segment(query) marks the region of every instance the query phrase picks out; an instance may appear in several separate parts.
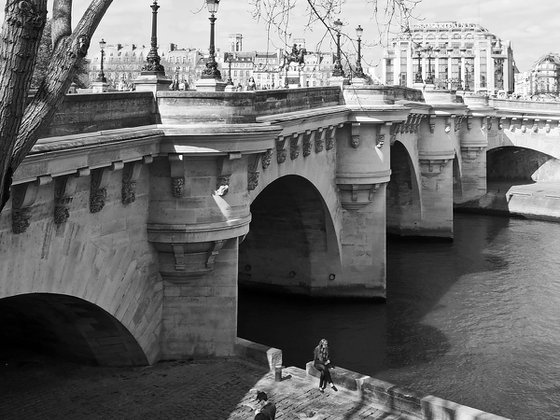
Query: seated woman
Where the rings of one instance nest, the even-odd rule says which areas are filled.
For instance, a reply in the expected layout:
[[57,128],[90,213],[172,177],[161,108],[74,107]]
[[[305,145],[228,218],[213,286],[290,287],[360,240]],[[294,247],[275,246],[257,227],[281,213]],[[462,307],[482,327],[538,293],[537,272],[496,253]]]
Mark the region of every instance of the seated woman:
[[318,345],[314,350],[314,367],[321,373],[320,378],[319,388],[320,392],[323,392],[328,382],[334,391],[338,391],[336,387],[333,383],[330,371],[333,367],[329,358],[329,354],[328,343],[326,339],[321,339]]

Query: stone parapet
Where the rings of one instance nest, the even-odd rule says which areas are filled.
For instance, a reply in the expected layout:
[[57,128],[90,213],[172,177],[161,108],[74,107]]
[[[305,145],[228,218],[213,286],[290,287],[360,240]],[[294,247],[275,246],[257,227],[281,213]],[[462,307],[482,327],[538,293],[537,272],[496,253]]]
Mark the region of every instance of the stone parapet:
[[150,125],[157,122],[157,113],[153,95],[149,92],[106,92],[108,93],[66,95],[62,104],[57,110],[50,124],[40,134],[41,138],[90,133],[98,131]]
[[288,89],[244,92],[209,92],[181,91],[159,92],[157,99],[161,120],[163,124],[223,123],[234,124],[255,122],[258,116],[273,115],[289,112],[295,112],[341,105],[342,101],[340,87],[325,87],[323,88],[310,88]]
[[282,350],[237,337],[235,345],[235,355],[243,359],[252,361],[262,365],[268,366],[270,371],[275,371],[276,368],[281,367],[283,362],[282,355]]
[[[485,419],[490,420],[507,420],[506,418],[436,397],[404,389],[388,382],[338,367],[331,371],[334,384],[350,391],[357,391],[361,396],[362,401],[392,412],[396,412],[409,418],[428,420],[450,419],[473,420]],[[315,369],[312,361],[306,364],[306,371],[309,376],[320,378],[320,372]]]
[[414,102],[421,103],[425,102],[423,94],[420,90],[397,86],[389,86],[373,85],[361,86],[352,85],[345,86],[343,91],[345,103],[350,106],[355,105],[367,107],[369,106],[390,105],[394,105],[400,102]]

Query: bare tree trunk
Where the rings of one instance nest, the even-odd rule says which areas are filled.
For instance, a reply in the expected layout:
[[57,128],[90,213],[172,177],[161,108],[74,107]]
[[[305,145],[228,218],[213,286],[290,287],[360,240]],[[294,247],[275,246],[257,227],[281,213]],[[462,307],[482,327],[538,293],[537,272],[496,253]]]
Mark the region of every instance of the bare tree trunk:
[[0,41],[0,210],[8,200],[12,174],[15,170],[11,165],[11,159],[20,124],[23,116],[28,92],[41,36],[46,21],[47,9],[47,0],[32,0],[28,1],[8,0],[6,6]]
[[[42,129],[49,124],[57,108],[63,100],[76,69],[76,65],[87,53],[91,37],[113,0],[93,0],[72,34],[66,36],[69,30],[70,19],[67,13],[71,8],[72,0],[56,0],[55,5],[59,12],[54,24],[58,25],[57,34],[52,37],[56,46],[47,74],[31,102],[24,109],[41,32],[45,23],[46,7],[46,0],[36,0],[33,2],[42,4],[43,18],[41,27],[35,33],[36,38],[32,50],[24,45],[28,41],[22,34],[16,38],[10,31],[5,34],[3,29],[0,44],[0,60],[6,59],[6,63],[0,62],[0,122],[10,121],[12,130],[4,134],[0,124],[0,210],[3,208],[9,197],[8,193],[11,182],[8,178],[22,162],[37,140]],[[4,73],[10,73],[10,68],[15,68],[11,63],[16,53],[3,52],[9,46],[19,46],[20,50],[25,50],[30,64],[25,67],[19,67],[11,73],[25,78],[25,83],[15,84],[4,78]],[[16,114],[7,104],[12,103],[11,96],[15,96],[19,100],[17,109],[17,119],[4,117]],[[23,1],[8,0],[9,4],[27,3]],[[6,22],[10,15],[6,13]],[[8,113],[4,112],[4,108],[8,108]]]

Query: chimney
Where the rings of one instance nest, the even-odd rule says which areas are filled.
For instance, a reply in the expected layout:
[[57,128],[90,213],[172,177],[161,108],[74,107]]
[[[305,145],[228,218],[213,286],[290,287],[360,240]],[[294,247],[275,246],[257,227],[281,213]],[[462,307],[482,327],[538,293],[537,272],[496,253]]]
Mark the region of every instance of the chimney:
[[176,44],[172,43],[170,43],[169,46],[169,51],[171,51],[171,52],[176,50]]

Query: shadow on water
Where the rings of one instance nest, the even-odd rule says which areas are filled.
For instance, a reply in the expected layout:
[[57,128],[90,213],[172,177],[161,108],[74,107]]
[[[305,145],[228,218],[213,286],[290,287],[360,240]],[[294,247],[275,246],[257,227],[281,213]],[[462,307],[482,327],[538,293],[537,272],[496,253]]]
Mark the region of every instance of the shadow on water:
[[[271,295],[244,289],[240,291],[239,304],[238,335],[251,340],[280,348],[284,351],[284,364],[304,367],[306,362],[312,359],[313,349],[322,337],[329,339],[332,354],[336,364],[366,374],[375,375],[382,371],[404,368],[434,361],[448,352],[450,344],[442,331],[424,322],[424,318],[433,311],[439,310],[440,299],[464,274],[504,269],[508,262],[499,255],[485,253],[486,244],[498,235],[510,222],[505,218],[494,218],[489,224],[484,217],[456,225],[455,242],[408,240],[389,238],[387,250],[387,303],[357,302],[337,302],[282,295]],[[468,216],[456,215],[461,220]]]

